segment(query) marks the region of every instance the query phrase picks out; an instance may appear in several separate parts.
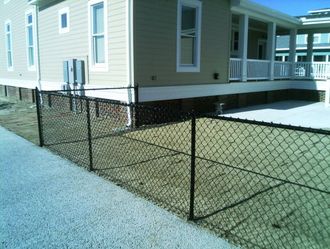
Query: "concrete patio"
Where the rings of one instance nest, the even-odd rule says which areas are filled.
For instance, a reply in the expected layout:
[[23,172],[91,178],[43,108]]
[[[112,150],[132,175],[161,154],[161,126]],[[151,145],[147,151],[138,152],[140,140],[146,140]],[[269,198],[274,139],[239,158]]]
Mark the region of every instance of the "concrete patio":
[[223,116],[245,119],[269,122],[278,123],[297,126],[308,127],[320,129],[330,129],[330,107],[326,107],[324,103],[319,102],[297,101],[284,101],[268,104],[258,105],[249,107],[236,109],[225,112]]

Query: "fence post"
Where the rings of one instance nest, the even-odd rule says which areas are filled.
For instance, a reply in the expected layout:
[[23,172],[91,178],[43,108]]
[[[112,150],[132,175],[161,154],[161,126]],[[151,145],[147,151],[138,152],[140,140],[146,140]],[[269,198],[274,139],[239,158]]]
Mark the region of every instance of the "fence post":
[[95,101],[95,113],[96,117],[99,117],[99,103],[96,99]]
[[52,106],[52,103],[51,94],[48,94],[48,105],[51,109]]
[[190,188],[190,201],[189,216],[188,220],[193,220],[194,218],[194,212],[195,192],[195,171],[196,143],[196,115],[194,111],[193,110],[191,117],[191,165]]
[[138,106],[139,100],[139,88],[138,84],[136,84],[133,89],[134,89],[134,105],[132,107],[132,115],[134,118],[134,125],[136,128],[140,127],[140,120],[142,112]]
[[88,99],[86,99],[86,105],[87,123],[88,137],[89,155],[89,170],[92,171],[93,171],[93,159],[92,142],[91,126],[90,109],[90,103]]
[[37,113],[38,131],[39,135],[39,146],[42,147],[44,146],[43,130],[42,125],[42,117],[41,104],[40,97],[41,99],[41,94],[38,88],[36,87],[35,91],[36,95],[35,97],[36,101]]

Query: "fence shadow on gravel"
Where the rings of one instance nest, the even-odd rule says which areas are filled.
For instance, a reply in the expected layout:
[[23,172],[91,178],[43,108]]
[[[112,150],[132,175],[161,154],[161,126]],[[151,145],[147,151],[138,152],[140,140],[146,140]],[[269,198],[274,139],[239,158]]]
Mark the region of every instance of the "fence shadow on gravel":
[[151,200],[161,206],[212,230],[236,244],[246,248],[326,248],[330,243],[330,132],[328,131],[274,124],[208,115],[204,116],[191,113],[180,113],[165,109],[145,106],[138,104],[125,104],[109,100],[68,95],[60,92],[44,92],[37,92],[38,116],[41,145],[139,195]]

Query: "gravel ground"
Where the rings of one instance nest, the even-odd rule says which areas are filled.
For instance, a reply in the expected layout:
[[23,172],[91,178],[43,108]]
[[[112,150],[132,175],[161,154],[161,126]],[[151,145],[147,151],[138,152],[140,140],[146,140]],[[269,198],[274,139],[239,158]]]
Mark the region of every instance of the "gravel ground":
[[150,248],[234,248],[225,241],[201,228],[186,222],[147,201],[142,199],[95,175],[86,171],[70,162],[52,154],[47,150],[40,148],[0,127],[0,248]]

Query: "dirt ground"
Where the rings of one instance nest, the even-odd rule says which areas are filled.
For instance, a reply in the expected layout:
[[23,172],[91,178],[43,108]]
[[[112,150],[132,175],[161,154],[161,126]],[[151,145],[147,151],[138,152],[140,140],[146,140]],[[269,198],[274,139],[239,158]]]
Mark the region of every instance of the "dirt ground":
[[32,103],[29,103],[6,98],[4,97],[0,97],[0,125],[11,131],[36,144],[39,144],[38,135],[37,117],[36,110],[36,105]]

